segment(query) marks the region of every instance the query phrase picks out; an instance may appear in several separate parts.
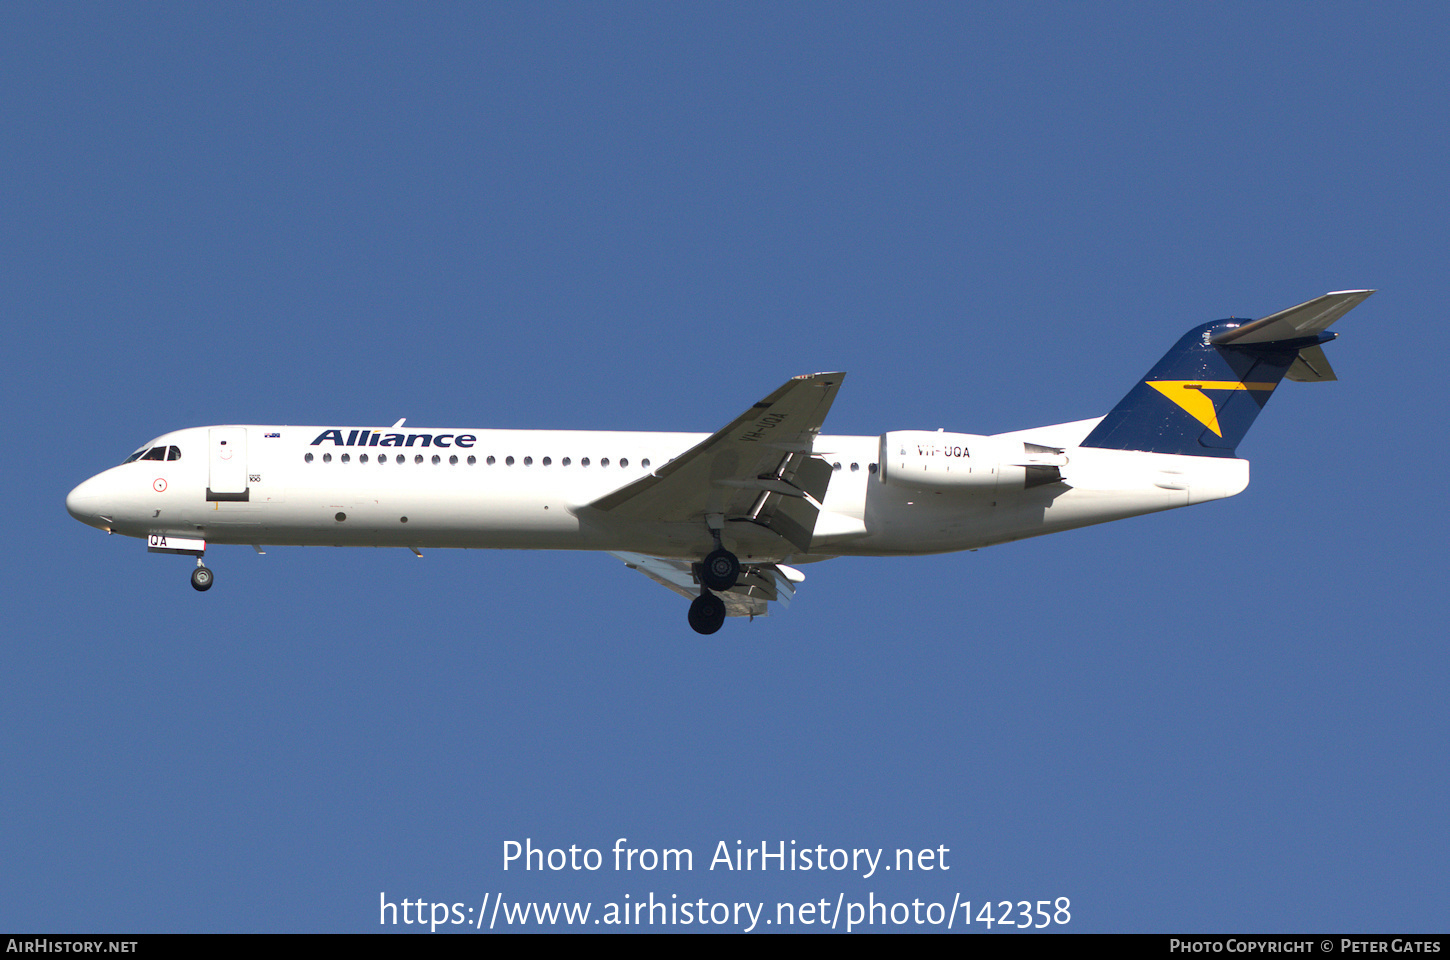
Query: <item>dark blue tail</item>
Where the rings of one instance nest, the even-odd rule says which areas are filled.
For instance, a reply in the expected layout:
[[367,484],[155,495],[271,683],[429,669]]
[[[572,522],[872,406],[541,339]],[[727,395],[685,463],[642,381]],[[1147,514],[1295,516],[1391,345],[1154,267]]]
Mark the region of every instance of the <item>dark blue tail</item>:
[[1327,380],[1335,378],[1318,346],[1336,337],[1325,329],[1373,292],[1361,289],[1328,294],[1257,321],[1224,320],[1203,324],[1187,333],[1085,438],[1081,446],[1200,456],[1230,457],[1282,379]]

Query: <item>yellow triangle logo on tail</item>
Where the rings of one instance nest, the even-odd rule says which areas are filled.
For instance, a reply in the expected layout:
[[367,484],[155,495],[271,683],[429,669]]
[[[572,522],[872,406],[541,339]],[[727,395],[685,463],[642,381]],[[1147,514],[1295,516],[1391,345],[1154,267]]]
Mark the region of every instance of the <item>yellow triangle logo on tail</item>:
[[1271,392],[1275,387],[1274,383],[1256,382],[1190,380],[1144,381],[1221,438],[1222,434],[1218,421],[1216,408],[1212,400],[1204,391],[1213,390],[1247,390]]

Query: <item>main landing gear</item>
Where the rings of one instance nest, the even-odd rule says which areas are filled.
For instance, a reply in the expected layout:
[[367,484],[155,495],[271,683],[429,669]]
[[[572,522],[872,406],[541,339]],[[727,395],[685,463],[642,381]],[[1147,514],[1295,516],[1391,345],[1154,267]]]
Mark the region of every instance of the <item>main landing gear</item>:
[[197,566],[191,574],[191,584],[196,591],[203,592],[209,590],[214,582],[214,574],[208,567],[204,566],[200,557],[197,558]]
[[741,567],[738,559],[734,554],[720,546],[717,533],[716,547],[697,568],[697,574],[702,586],[701,593],[691,604],[688,615],[688,623],[698,634],[709,635],[718,631],[726,618],[725,603],[711,591],[724,592],[733,587],[738,581]]
[[692,629],[703,635],[713,634],[721,628],[726,618],[726,610],[724,602],[707,589],[702,589],[701,595],[691,602],[688,614],[688,621]]
[[739,559],[732,553],[720,547],[718,547],[707,555],[700,569],[700,579],[705,586],[714,591],[726,591],[736,584],[740,571]]

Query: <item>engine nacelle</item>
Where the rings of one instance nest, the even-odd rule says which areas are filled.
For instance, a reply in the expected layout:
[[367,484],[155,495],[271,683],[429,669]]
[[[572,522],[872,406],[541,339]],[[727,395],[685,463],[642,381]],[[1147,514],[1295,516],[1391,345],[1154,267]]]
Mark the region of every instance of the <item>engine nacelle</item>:
[[923,431],[894,431],[880,436],[879,479],[885,483],[929,491],[960,490],[986,493],[1027,488],[1062,481],[1060,467],[1067,464],[1061,450],[1002,437]]

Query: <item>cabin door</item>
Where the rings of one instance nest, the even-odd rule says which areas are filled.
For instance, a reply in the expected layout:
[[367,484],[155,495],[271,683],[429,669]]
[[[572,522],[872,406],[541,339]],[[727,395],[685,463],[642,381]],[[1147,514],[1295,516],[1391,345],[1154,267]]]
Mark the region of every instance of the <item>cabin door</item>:
[[217,427],[209,429],[209,480],[206,497],[207,501],[247,501],[249,497],[247,455],[247,432],[245,427]]

